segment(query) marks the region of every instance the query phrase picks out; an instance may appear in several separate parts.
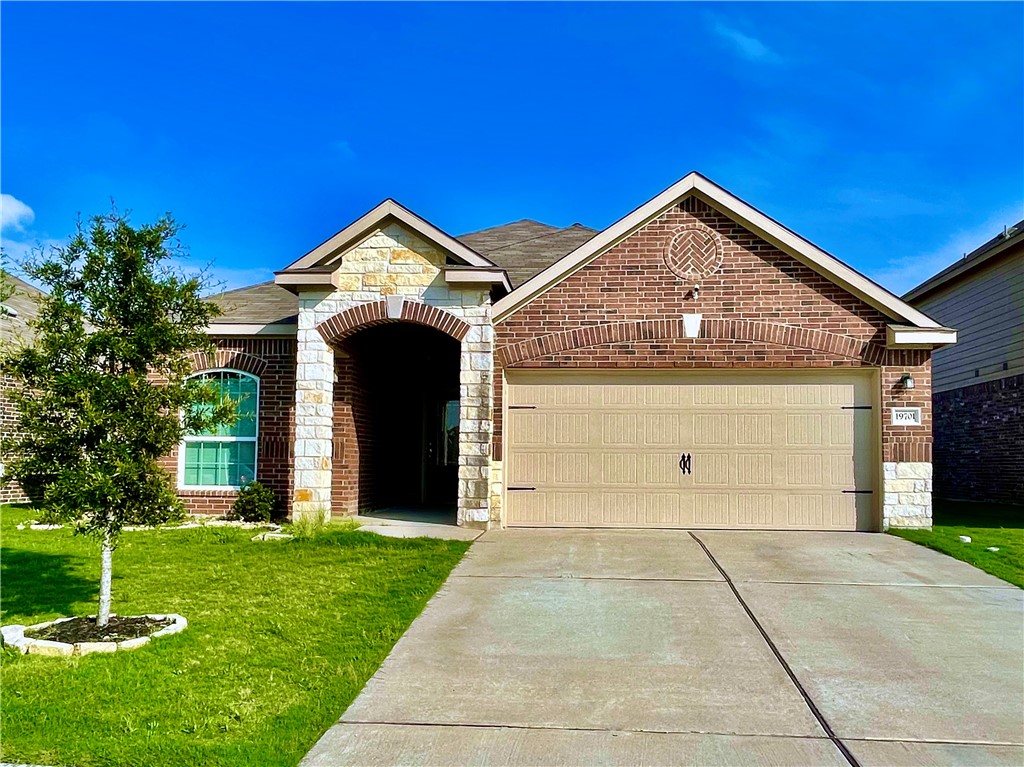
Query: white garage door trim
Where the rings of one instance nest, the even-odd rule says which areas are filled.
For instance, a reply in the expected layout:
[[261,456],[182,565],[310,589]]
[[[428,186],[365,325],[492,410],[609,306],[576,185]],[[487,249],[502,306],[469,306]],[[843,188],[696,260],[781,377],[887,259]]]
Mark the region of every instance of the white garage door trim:
[[504,519],[508,526],[879,530],[880,478],[879,382],[876,369],[800,369],[771,371],[506,371],[504,405]]

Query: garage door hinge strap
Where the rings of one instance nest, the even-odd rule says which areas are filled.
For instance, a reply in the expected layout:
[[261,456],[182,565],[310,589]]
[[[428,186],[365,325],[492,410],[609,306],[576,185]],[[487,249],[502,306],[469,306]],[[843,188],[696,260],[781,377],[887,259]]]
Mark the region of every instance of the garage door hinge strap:
[[872,494],[874,490],[867,489],[869,490],[842,490],[841,492],[845,494]]
[[841,409],[852,410],[872,410],[874,406],[866,405],[856,405],[854,406],[842,406]]
[[512,491],[535,491],[537,487],[515,486],[511,486],[506,489]]
[[536,406],[523,406],[521,405],[517,406],[513,405],[509,405],[509,410],[528,410],[536,409]]

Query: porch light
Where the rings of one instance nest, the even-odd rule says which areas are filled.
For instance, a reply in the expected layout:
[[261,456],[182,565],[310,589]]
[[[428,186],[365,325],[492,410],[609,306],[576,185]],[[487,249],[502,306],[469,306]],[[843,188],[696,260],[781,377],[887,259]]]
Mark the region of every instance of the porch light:
[[911,389],[915,388],[915,382],[913,376],[909,373],[904,373],[899,380],[900,386],[905,389]]

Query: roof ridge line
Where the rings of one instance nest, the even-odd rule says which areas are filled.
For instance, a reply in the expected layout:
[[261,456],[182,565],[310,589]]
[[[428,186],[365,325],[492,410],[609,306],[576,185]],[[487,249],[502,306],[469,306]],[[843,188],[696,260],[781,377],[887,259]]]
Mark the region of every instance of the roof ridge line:
[[[530,242],[559,234],[573,228],[576,224],[561,228],[557,228],[555,231],[532,237],[531,237],[504,245],[497,248],[489,249],[487,253],[493,253],[511,247],[525,243]],[[597,230],[591,230],[596,234],[597,234]],[[583,227],[588,229],[590,227]],[[582,227],[583,225],[578,225]]]

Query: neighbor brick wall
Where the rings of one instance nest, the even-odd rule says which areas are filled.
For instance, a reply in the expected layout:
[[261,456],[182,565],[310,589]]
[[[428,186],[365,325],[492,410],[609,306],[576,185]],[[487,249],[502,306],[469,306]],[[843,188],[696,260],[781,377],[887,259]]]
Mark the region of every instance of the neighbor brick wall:
[[[257,374],[260,380],[259,431],[257,450],[257,480],[277,493],[285,513],[290,511],[294,434],[295,371],[296,359],[294,338],[248,338],[226,337],[213,339],[217,349],[216,355],[194,359],[193,365],[197,372],[208,369],[227,367]],[[179,495],[185,502],[189,513],[206,514],[224,514],[230,511],[237,493],[233,491],[180,490]],[[160,461],[177,483],[178,462],[177,449]]]
[[[0,376],[0,434],[6,437],[14,436],[17,432],[18,417],[14,404],[6,394],[17,385],[11,376]],[[0,503],[8,503],[25,502],[29,499],[20,486],[15,483],[0,484]]]
[[[884,461],[930,461],[930,353],[885,350],[885,325],[890,321],[879,311],[696,198],[690,197],[660,216],[495,326],[497,369],[548,368],[749,368],[872,367],[881,369],[884,424],[889,421],[889,406],[921,405],[925,424],[919,428],[883,426]],[[701,289],[697,299],[690,297],[691,284],[680,279],[665,265],[665,249],[675,230],[694,221],[703,223],[721,236],[724,260],[715,274],[699,280]],[[494,458],[501,459],[501,375],[495,375]],[[703,314],[702,337],[683,339],[681,314]],[[895,391],[892,384],[905,372],[913,373],[917,387],[911,392]],[[577,348],[563,348],[565,334],[570,334]]]
[[1024,374],[934,394],[935,423],[934,492],[940,498],[1017,504],[1024,505]]

